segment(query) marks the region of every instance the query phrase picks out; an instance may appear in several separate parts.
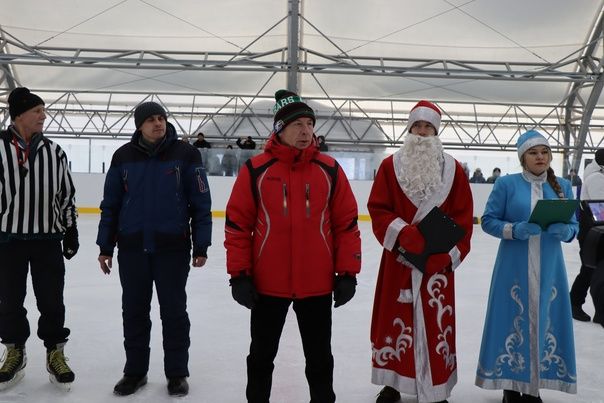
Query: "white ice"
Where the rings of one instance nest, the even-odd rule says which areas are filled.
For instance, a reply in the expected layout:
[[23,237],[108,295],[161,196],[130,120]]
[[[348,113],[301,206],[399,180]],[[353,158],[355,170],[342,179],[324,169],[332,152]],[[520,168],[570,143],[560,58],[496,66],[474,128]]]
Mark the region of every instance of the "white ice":
[[[26,302],[32,334],[27,344],[28,360],[25,377],[19,385],[0,393],[0,403],[80,402],[84,403],[127,402],[159,403],[174,400],[167,395],[164,375],[160,320],[155,298],[152,309],[153,322],[149,384],[129,398],[112,395],[113,386],[121,376],[124,362],[122,342],[121,293],[116,265],[110,276],[102,275],[97,262],[98,249],[95,244],[98,215],[82,215],[79,220],[81,248],[77,256],[67,263],[65,298],[67,307],[66,324],[72,333],[65,350],[76,376],[71,392],[61,392],[49,383],[45,365],[45,353],[41,341],[35,336],[38,314],[30,285]],[[189,314],[191,320],[190,379],[190,395],[177,400],[201,403],[245,403],[245,359],[249,344],[249,311],[232,300],[225,267],[224,219],[214,219],[213,241],[207,265],[200,269],[192,268],[187,286]],[[370,223],[362,222],[360,226],[363,240],[363,264],[356,295],[350,303],[334,310],[332,343],[335,361],[334,383],[338,403],[373,403],[380,388],[370,383],[370,356],[369,329],[376,275],[382,249],[372,234]],[[493,262],[499,241],[486,234],[476,224],[470,254],[456,273],[458,382],[448,402],[501,403],[501,391],[485,391],[473,385]],[[604,330],[599,324],[574,322],[578,368],[578,395],[571,395],[543,389],[542,396],[546,403],[587,402],[604,403],[602,366]],[[275,403],[301,403],[309,401],[302,350],[294,314],[290,311],[276,360],[271,401]],[[564,246],[569,282],[573,280],[579,269],[577,241]],[[589,298],[584,310],[593,315],[593,306]],[[402,402],[409,403],[417,401],[413,396],[404,396]]]

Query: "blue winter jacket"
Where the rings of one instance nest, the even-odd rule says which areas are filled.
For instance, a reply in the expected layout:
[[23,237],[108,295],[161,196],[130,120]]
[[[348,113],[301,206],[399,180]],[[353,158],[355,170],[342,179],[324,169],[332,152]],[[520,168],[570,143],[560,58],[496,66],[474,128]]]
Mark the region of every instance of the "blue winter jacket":
[[114,153],[111,164],[106,176],[97,241],[102,255],[112,256],[115,245],[124,250],[142,250],[148,253],[165,250],[187,249],[191,248],[191,233],[193,241],[193,256],[207,256],[207,249],[211,242],[211,198],[205,171],[199,151],[189,144],[178,140],[174,126],[167,122],[166,136],[153,152],[145,149],[139,143],[141,132],[137,130],[132,137],[131,141],[121,147]]

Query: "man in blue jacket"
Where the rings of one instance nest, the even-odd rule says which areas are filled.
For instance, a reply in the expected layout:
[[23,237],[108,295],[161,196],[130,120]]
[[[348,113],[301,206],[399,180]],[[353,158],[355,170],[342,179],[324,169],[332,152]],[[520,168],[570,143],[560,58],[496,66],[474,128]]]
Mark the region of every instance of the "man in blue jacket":
[[122,288],[122,310],[126,361],[123,378],[113,387],[116,395],[131,395],[146,383],[149,364],[151,319],[149,314],[154,282],[157,291],[163,330],[164,369],[168,382],[168,394],[181,397],[188,393],[188,356],[190,323],[186,309],[186,284],[190,267],[192,238],[192,266],[201,268],[206,262],[208,248],[211,242],[211,201],[209,187],[199,151],[190,144],[178,140],[174,126],[168,122],[165,110],[156,102],[144,102],[136,108],[134,114],[136,130],[130,142],[119,148],[114,154],[106,177],[97,242],[100,248],[99,263],[104,274],[110,273],[114,248],[117,242],[120,281]]

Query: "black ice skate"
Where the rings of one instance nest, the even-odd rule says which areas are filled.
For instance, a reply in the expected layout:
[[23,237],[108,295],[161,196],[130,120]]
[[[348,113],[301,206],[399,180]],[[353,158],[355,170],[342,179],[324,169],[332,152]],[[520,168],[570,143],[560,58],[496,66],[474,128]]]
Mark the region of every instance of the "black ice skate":
[[49,373],[50,382],[52,383],[62,390],[68,391],[71,389],[71,385],[75,378],[75,375],[67,364],[67,359],[64,354],[63,347],[64,349],[64,343],[57,345],[47,351],[47,370]]
[[24,346],[18,346],[14,344],[6,344],[6,350],[2,358],[3,364],[0,370],[0,390],[4,390],[18,383],[24,376],[24,369],[26,365],[26,354]]

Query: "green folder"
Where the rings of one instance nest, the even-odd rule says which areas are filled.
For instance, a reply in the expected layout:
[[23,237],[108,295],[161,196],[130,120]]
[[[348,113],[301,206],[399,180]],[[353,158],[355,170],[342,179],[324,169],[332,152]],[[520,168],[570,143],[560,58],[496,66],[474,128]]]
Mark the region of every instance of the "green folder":
[[543,199],[538,201],[534,208],[528,221],[539,225],[545,231],[550,224],[560,222],[565,223],[569,223],[579,204],[579,200],[573,199]]

